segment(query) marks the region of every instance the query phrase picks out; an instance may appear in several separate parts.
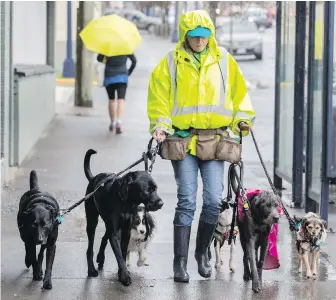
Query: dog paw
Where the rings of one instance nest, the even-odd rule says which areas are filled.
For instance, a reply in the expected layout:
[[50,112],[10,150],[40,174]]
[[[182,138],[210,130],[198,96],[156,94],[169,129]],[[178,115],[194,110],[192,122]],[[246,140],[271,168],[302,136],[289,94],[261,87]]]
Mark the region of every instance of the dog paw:
[[248,281],[252,279],[251,276],[251,274],[249,273],[244,273],[243,278],[244,281]]
[[222,268],[221,267],[222,264],[220,263],[216,263],[215,266],[216,269]]
[[124,286],[130,286],[132,282],[131,278],[130,273],[128,270],[124,271],[123,270],[119,270],[118,272],[119,280]]
[[127,261],[126,264],[128,267],[131,266],[131,262],[129,261]]
[[52,288],[52,284],[51,280],[47,280],[45,281],[44,282],[42,288],[42,289],[47,290],[51,290]]
[[260,282],[256,281],[258,282],[253,282],[252,285],[252,289],[254,293],[259,293],[261,289],[261,285]]
[[98,264],[99,271],[100,270],[102,270],[104,265],[105,259],[105,255],[103,254],[98,253],[96,260],[96,261]]
[[312,277],[312,274],[311,273],[307,273],[306,276],[307,280],[308,279]]
[[88,277],[97,277],[98,275],[98,271],[95,269],[90,269],[92,270],[88,270]]
[[230,270],[233,274],[235,272],[235,268],[236,267],[232,266],[231,265]]
[[222,260],[221,260],[220,264],[221,263],[222,266],[224,264]]
[[138,267],[145,266],[149,266],[149,264],[146,260],[144,261],[139,260],[138,259],[137,264]]
[[31,268],[30,267],[32,264],[28,257],[26,255],[25,260],[25,264],[27,268]]
[[41,271],[37,272],[34,272],[33,275],[33,280],[36,281],[41,281],[43,277],[43,272]]

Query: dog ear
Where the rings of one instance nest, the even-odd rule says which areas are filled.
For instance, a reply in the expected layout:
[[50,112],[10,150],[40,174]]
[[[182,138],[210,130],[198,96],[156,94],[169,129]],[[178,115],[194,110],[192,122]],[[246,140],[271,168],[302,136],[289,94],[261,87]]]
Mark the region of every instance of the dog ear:
[[293,218],[296,224],[297,224],[303,221],[301,220],[304,218],[297,217],[295,214]]
[[129,185],[133,183],[133,178],[131,174],[128,174],[127,178],[127,182],[126,180],[127,184],[129,184]]
[[321,219],[322,227],[323,225],[323,230],[326,230],[327,228],[327,222],[325,220]]

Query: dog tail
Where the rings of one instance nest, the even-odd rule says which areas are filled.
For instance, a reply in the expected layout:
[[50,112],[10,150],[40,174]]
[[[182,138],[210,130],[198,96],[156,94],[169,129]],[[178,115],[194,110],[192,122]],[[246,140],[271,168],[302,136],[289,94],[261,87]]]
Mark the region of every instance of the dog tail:
[[32,170],[30,173],[30,190],[37,189],[39,189],[38,183],[38,179],[37,174],[35,170]]
[[84,160],[84,172],[86,177],[89,181],[94,177],[91,171],[90,166],[90,159],[92,155],[98,153],[95,150],[91,149],[90,149],[86,152]]

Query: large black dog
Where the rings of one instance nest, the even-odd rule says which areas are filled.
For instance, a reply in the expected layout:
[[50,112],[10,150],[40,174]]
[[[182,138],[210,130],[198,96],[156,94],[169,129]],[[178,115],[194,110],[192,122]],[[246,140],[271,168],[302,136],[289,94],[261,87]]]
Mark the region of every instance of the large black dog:
[[[17,216],[17,222],[21,238],[25,244],[26,255],[25,258],[25,263],[28,269],[32,264],[33,270],[33,280],[42,280],[43,273],[42,266],[44,251],[47,248],[45,275],[43,281],[43,289],[52,289],[51,275],[56,249],[56,242],[58,235],[58,223],[57,218],[59,214],[59,206],[56,200],[49,194],[40,190],[38,186],[38,180],[36,172],[33,170],[30,174],[30,190],[23,194],[20,200],[19,209]],[[41,245],[41,246],[37,261],[36,253],[36,245]]]
[[240,240],[244,254],[243,258],[244,272],[243,279],[247,281],[252,279],[252,289],[256,294],[261,290],[262,280],[262,273],[265,259],[268,248],[268,236],[271,230],[273,224],[278,223],[280,217],[279,212],[280,201],[278,196],[269,191],[263,191],[258,194],[248,199],[249,207],[249,211],[244,215],[242,220],[238,217],[237,221],[240,234]]
[[[131,284],[131,277],[126,265],[126,258],[128,246],[130,238],[132,216],[142,202],[149,211],[155,211],[159,209],[163,206],[163,202],[157,193],[157,186],[149,173],[145,171],[137,171],[128,173],[122,177],[113,176],[91,196],[85,202],[85,207],[87,223],[88,247],[87,252],[88,276],[94,277],[99,276],[93,262],[93,247],[96,227],[98,223],[98,218],[100,215],[105,223],[106,229],[105,235],[102,239],[97,259],[100,270],[104,266],[105,256],[104,252],[108,241],[109,240],[118,264],[118,272],[119,280],[123,285],[128,286]],[[112,175],[107,173],[103,173],[93,176],[90,169],[90,157],[97,152],[91,149],[87,151],[84,160],[84,171],[89,183],[86,191],[86,195],[92,192],[99,186],[106,177]]]
[[[240,239],[243,251],[243,258],[244,272],[243,279],[246,281],[252,279],[252,289],[256,294],[261,290],[262,280],[262,274],[264,263],[268,248],[268,236],[272,228],[272,225],[278,223],[280,217],[281,205],[280,198],[272,192],[270,191],[255,190],[255,193],[248,193],[247,198],[248,206],[248,210],[244,212],[243,203],[241,196],[238,197],[238,212],[237,223],[239,230]],[[229,172],[230,181],[232,185],[232,188],[236,195],[241,192],[238,188],[238,183],[236,182],[235,169],[234,167],[230,167]]]

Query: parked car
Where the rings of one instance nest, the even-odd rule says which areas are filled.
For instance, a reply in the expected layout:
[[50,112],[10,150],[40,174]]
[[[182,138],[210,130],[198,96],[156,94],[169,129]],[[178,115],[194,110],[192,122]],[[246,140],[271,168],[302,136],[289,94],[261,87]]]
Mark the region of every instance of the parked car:
[[254,22],[259,30],[264,30],[273,26],[273,19],[266,13],[249,13],[244,15],[243,19],[252,22]]
[[155,26],[158,25],[162,24],[161,18],[154,17],[148,16],[141,12],[141,11],[130,9],[112,9],[108,10],[104,13],[105,15],[114,14],[118,15],[127,19],[132,22],[136,25],[138,29],[142,29],[146,30],[150,33],[153,33],[155,29]]
[[233,55],[255,55],[256,59],[262,60],[263,54],[263,40],[255,24],[245,21],[233,19],[232,22],[232,43],[231,45],[230,30],[230,20],[227,20],[221,23],[220,27],[217,27],[216,31],[216,35],[217,41],[219,45],[225,48]]

